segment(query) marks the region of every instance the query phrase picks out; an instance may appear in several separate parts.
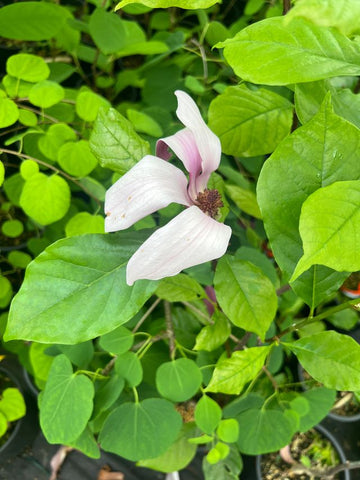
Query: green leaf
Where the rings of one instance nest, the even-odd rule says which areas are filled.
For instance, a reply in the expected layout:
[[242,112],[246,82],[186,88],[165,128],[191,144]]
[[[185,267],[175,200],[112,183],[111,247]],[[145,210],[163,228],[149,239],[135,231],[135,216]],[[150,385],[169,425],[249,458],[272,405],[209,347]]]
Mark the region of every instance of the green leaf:
[[54,358],[46,354],[46,350],[50,347],[46,344],[43,344],[32,342],[30,346],[29,357],[30,363],[34,377],[36,385],[42,389],[45,387],[45,383],[48,377],[51,366],[53,362]]
[[213,324],[203,327],[199,333],[196,338],[196,343],[194,347],[193,346],[194,350],[212,351],[216,349],[224,343],[228,338],[231,332],[231,327],[225,315],[221,312],[216,310],[212,316]]
[[269,279],[259,268],[248,262],[236,259],[228,255],[219,260],[214,279],[214,283],[217,299],[223,311],[227,315],[231,322],[240,327],[256,333],[263,339],[275,315],[277,307],[277,298],[274,286]]
[[236,419],[223,419],[219,424],[217,428],[217,432],[216,432],[220,440],[224,442],[231,443],[235,443],[237,440],[239,436],[239,425]]
[[286,415],[278,409],[249,409],[244,411],[237,416],[240,428],[239,437],[237,443],[241,453],[252,455],[256,455],[276,451],[280,449],[289,443],[294,433],[292,424]]
[[351,272],[360,270],[360,258],[357,243],[360,233],[360,180],[336,182],[315,192],[304,202],[301,212],[299,228],[303,243],[304,254],[297,265],[290,281],[294,281],[302,273],[315,264],[325,265],[338,271],[346,271]]
[[94,408],[94,412],[93,416],[94,418],[111,407],[118,398],[122,392],[124,388],[125,384],[125,380],[116,374],[112,373],[111,377],[99,387],[95,394]]
[[39,171],[39,164],[32,160],[25,160],[21,163],[20,168],[20,173],[24,180],[26,180],[32,176],[33,175],[38,173]]
[[121,354],[126,352],[133,346],[134,336],[132,332],[126,328],[121,326],[106,334],[101,336],[99,340],[99,345],[105,350],[114,354]]
[[[8,58],[6,65],[6,69],[7,73],[13,77],[29,82],[34,82],[32,83],[40,82],[47,79],[50,73],[50,70],[47,64],[42,57],[37,56],[31,54],[21,53],[12,56]],[[3,12],[3,8],[1,12]]]
[[353,310],[348,309],[340,311],[328,316],[326,320],[337,328],[345,330],[350,330],[356,327],[359,320],[358,313]]
[[211,465],[206,459],[206,457],[204,457],[202,465],[206,480],[236,480],[240,478],[239,476],[242,470],[243,466],[242,459],[237,448],[231,445],[230,446],[230,453],[225,459],[221,460],[214,465]]
[[94,387],[92,381],[84,375],[80,374],[74,374],[72,368],[70,361],[63,355],[59,355],[54,360],[50,370],[48,380],[42,396],[40,408],[40,423],[42,431],[49,443],[63,443],[67,444],[79,437],[85,428],[92,412],[93,406]]
[[333,292],[338,290],[348,276],[348,272],[337,272],[327,267],[318,265],[314,265],[307,271],[302,274],[292,285],[293,290],[313,309],[323,301],[329,298]]
[[125,28],[121,19],[119,16],[111,12],[107,12],[104,8],[96,8],[90,17],[89,26],[90,33],[96,45],[103,54],[107,55],[118,52],[120,50],[124,47],[126,39],[126,33]]
[[168,473],[181,470],[189,464],[195,455],[197,449],[196,445],[190,443],[188,440],[193,433],[194,428],[192,424],[185,423],[182,428],[175,442],[161,455],[152,459],[146,460],[141,460],[136,464],[139,466],[153,469],[157,471]]
[[224,55],[236,74],[244,80],[254,83],[272,85],[285,85],[296,83],[306,82],[343,75],[352,75],[356,76],[360,74],[360,45],[350,40],[335,29],[331,29],[315,25],[302,18],[295,18],[288,22],[282,17],[272,17],[253,24],[240,31],[235,37],[217,45],[217,47],[224,47]]
[[73,129],[66,124],[58,123],[50,126],[45,135],[41,136],[38,141],[38,146],[40,151],[44,155],[49,159],[53,161],[57,161],[58,153],[60,148],[65,142],[72,141],[76,141],[76,135]]
[[11,251],[8,256],[8,261],[14,266],[20,268],[25,269],[30,262],[31,262],[32,258],[30,255],[24,252],[14,250],[16,251]]
[[353,339],[347,335],[343,335],[333,331],[326,331],[314,335],[302,338],[292,343],[284,343],[298,358],[300,362],[305,369],[314,379],[322,383],[329,389],[356,391],[360,389],[360,345]]
[[196,394],[200,387],[202,380],[202,375],[200,369],[194,361],[186,358],[182,358],[163,363],[156,371],[156,386],[160,394],[164,397],[175,402],[182,402],[188,400]]
[[2,7],[0,13],[0,35],[6,38],[17,40],[34,41],[48,40],[54,37],[58,31],[62,28],[68,16],[68,12],[66,8],[59,5],[35,1],[29,1],[27,2],[19,2]]
[[8,422],[11,422],[17,420],[25,415],[26,411],[26,405],[23,397],[20,391],[16,388],[7,388],[1,392],[0,407],[0,411],[6,418]]
[[11,99],[0,97],[0,128],[5,128],[13,124],[18,120],[19,116],[19,110],[15,102],[14,103]]
[[135,461],[137,460],[155,458],[164,453],[176,439],[180,431],[182,424],[181,416],[175,410],[173,404],[163,399],[151,398],[138,403],[125,403],[116,409],[108,416],[100,433],[99,440],[103,449],[117,454],[127,459]]
[[216,366],[209,384],[205,391],[239,395],[245,385],[256,377],[263,366],[272,348],[265,345],[261,347],[255,347],[242,351],[234,351],[230,358],[221,357]]
[[32,87],[29,93],[29,101],[34,105],[39,107],[43,109],[48,108],[60,102],[64,98],[65,94],[63,87],[57,83],[47,80],[43,80]]
[[81,369],[83,369],[87,367],[93,358],[94,354],[94,349],[93,344],[91,340],[84,342],[73,345],[57,345],[58,350],[62,353],[66,355],[67,357],[73,364]]
[[57,175],[48,176],[42,173],[37,173],[26,180],[20,199],[20,205],[26,214],[41,225],[47,225],[55,222],[63,218],[69,209],[71,196],[69,187],[67,183],[64,179]]
[[141,132],[156,138],[163,136],[163,131],[160,125],[151,117],[143,112],[132,109],[127,109],[126,113],[129,120],[133,125],[136,131]]
[[94,338],[110,331],[132,318],[156,289],[156,282],[140,281],[130,288],[126,283],[126,265],[129,258],[141,244],[145,237],[141,232],[106,235],[87,235],[60,240],[49,247],[28,266],[26,277],[18,294],[14,300],[9,317],[6,334],[7,340],[18,338],[50,343],[74,344]]
[[330,390],[324,387],[320,387],[304,392],[301,396],[307,400],[309,404],[309,408],[308,412],[304,415],[300,416],[300,420],[299,431],[305,432],[322,421],[324,417],[328,414],[334,403],[336,396],[335,390]]
[[153,8],[161,8],[178,7],[184,9],[203,9],[208,8],[218,2],[220,0],[136,0],[136,2],[133,0],[122,0],[116,5],[115,10],[117,10],[129,4],[135,3],[139,3],[146,6]]
[[256,218],[261,219],[261,213],[257,201],[255,193],[250,190],[245,189],[239,186],[229,184],[231,185],[226,185],[225,190],[233,202],[244,212]]
[[75,104],[76,112],[79,117],[87,122],[94,122],[97,117],[100,108],[102,107],[106,108],[110,107],[109,102],[104,98],[98,95],[91,91],[83,91],[78,94],[76,101],[76,106]]
[[90,427],[86,427],[86,428],[79,437],[69,443],[69,446],[72,447],[86,455],[88,457],[96,459],[100,458],[100,451],[96,441],[93,434],[89,428]]
[[67,142],[61,146],[58,152],[57,160],[62,169],[71,175],[78,177],[84,177],[91,173],[93,169],[97,166],[97,159],[92,153],[89,146],[89,142],[85,140],[80,140],[76,142]]
[[279,287],[279,281],[276,269],[272,260],[268,258],[265,254],[258,250],[254,248],[250,247],[242,246],[235,253],[235,258],[242,260],[247,261],[260,268],[265,275],[271,280],[275,287]]
[[118,356],[115,363],[115,371],[120,377],[125,379],[130,387],[134,387],[138,386],[141,382],[143,377],[143,371],[141,363],[137,355],[133,352],[127,352]]
[[[285,139],[265,163],[260,174],[257,187],[257,197],[262,214],[266,231],[269,239],[277,262],[286,275],[291,275],[302,253],[302,244],[299,232],[299,221],[302,204],[311,193],[338,180],[350,180],[360,178],[360,133],[358,129],[340,117],[333,113],[329,99],[326,98],[320,111],[310,122],[298,129]],[[325,274],[318,270],[323,282],[329,272],[328,268]],[[310,290],[312,283],[312,275],[309,285]],[[327,283],[326,288],[332,287]],[[296,283],[292,286],[296,289]]]
[[245,84],[227,88],[224,93],[218,96],[211,102],[209,110],[209,126],[220,139],[224,153],[236,156],[248,157],[271,153],[284,137],[290,133],[292,122],[292,104],[286,99],[278,94],[264,88],[260,88],[256,90],[250,90]]
[[92,215],[87,212],[79,212],[70,219],[67,223],[65,227],[65,232],[67,237],[89,233],[104,233],[104,220],[103,216],[99,215]]
[[301,2],[297,2],[286,15],[286,20],[289,21],[296,17],[300,17],[308,19],[314,24],[329,27],[336,27],[345,35],[350,36],[355,33],[360,33],[360,24],[353,19],[358,19],[360,15],[360,3],[356,0],[328,0],[325,2],[321,0],[302,0]]
[[0,412],[0,437],[1,437],[7,432],[8,428],[8,422],[6,417]]
[[172,302],[179,302],[195,300],[200,299],[205,297],[204,291],[200,284],[197,281],[185,274],[179,274],[172,277],[162,279],[156,291],[156,295],[160,298]]
[[220,421],[222,416],[222,412],[221,408],[215,400],[204,394],[197,403],[194,414],[196,425],[204,432],[210,435],[214,432],[218,425]]
[[117,171],[124,174],[142,158],[150,152],[148,143],[141,139],[135,131],[131,123],[118,112],[114,108],[107,111],[101,109],[97,120],[94,125],[90,140],[90,146],[93,152],[98,159],[101,166]]
[[1,229],[2,233],[6,236],[11,238],[15,238],[20,236],[23,232],[24,231],[24,227],[21,221],[15,219],[13,220],[7,220],[2,224]]

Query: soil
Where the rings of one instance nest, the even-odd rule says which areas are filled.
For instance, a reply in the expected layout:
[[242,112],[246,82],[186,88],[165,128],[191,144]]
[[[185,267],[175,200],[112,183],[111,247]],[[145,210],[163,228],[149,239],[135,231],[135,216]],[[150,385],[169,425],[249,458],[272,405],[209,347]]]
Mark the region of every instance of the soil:
[[[338,464],[339,460],[336,450],[327,439],[314,429],[304,433],[299,433],[295,435],[290,445],[291,456],[295,462],[305,464],[304,466],[319,471],[329,468]],[[279,452],[275,452],[261,456],[261,469],[264,480],[316,480],[320,478],[311,476],[306,473],[300,473],[300,471],[294,471],[294,466],[284,461]],[[341,478],[339,475],[335,475],[334,480]]]

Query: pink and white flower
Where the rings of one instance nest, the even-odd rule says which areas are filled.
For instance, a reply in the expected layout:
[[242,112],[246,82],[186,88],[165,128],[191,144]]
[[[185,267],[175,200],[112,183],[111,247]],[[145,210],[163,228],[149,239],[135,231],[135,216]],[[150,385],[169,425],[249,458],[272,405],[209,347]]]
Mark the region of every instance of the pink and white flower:
[[[177,116],[185,127],[174,135],[158,140],[156,150],[157,156],[147,155],[122,177],[107,191],[105,201],[105,231],[110,232],[126,229],[142,218],[174,202],[187,207],[167,224],[154,232],[131,257],[127,266],[127,283],[131,286],[137,279],[148,279],[155,280],[178,274],[181,270],[221,257],[226,251],[231,235],[231,228],[215,220],[222,203],[220,195],[216,190],[207,190],[207,184],[210,176],[219,166],[221,154],[221,146],[218,137],[207,127],[195,103],[189,95],[182,91],[175,91],[178,101]],[[169,146],[182,162],[189,175],[189,180],[182,171],[167,161],[171,157]]]

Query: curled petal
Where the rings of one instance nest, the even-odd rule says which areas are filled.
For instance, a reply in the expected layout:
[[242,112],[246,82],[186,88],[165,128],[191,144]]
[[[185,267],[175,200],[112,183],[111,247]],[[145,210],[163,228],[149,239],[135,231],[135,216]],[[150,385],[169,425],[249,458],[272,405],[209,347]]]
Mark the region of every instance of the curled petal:
[[167,206],[173,202],[185,205],[191,204],[187,191],[187,180],[182,171],[173,165],[163,160],[153,156],[147,155],[122,177],[107,191],[105,201],[105,211],[106,215],[105,224],[105,231],[110,232],[125,229],[147,215]]
[[127,267],[127,284],[132,285],[137,279],[147,279],[154,280],[178,274],[181,270],[221,257],[226,251],[231,235],[231,228],[209,217],[196,206],[192,206],[183,211],[167,224],[151,235],[129,260]]
[[202,169],[202,161],[193,132],[189,129],[185,128],[173,135],[159,140],[156,146],[156,155],[167,160],[171,157],[167,148],[168,146],[183,163],[186,169],[189,173],[189,193],[193,200],[195,200],[197,196],[196,185],[196,180]]
[[201,191],[206,188],[207,183],[211,173],[217,169],[220,163],[221,151],[221,146],[219,138],[211,131],[202,118],[199,110],[196,104],[188,94],[182,91],[178,90],[175,93],[178,100],[178,107],[176,112],[179,119],[193,134],[201,160],[201,168],[202,172],[197,181],[197,190]]

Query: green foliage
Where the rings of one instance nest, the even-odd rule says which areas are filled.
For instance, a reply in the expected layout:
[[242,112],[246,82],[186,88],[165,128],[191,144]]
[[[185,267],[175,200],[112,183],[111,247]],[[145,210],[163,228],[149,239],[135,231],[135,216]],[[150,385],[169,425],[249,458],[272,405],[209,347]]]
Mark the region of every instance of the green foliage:
[[[330,29],[315,25],[302,18],[295,18],[288,22],[282,17],[275,17],[266,19],[251,25],[238,33],[233,39],[229,39],[217,45],[217,47],[224,47],[224,53],[225,57],[238,76],[247,81],[260,84],[275,85],[285,85],[313,81],[341,75],[360,75],[360,69],[358,62],[360,51],[359,45],[334,29]],[[241,55],[237,54],[241,49]]]
[[[242,471],[242,454],[255,455],[277,450],[289,444],[296,431],[305,432],[321,421],[333,407],[337,390],[359,391],[360,347],[346,331],[358,326],[359,315],[356,295],[360,290],[358,245],[360,160],[359,155],[360,60],[358,6],[357,0],[298,0],[284,16],[282,1],[217,2],[213,0],[145,0],[131,6],[127,0],[115,6],[95,0],[84,6],[28,1],[7,5],[0,10],[0,33],[8,53],[0,87],[0,245],[0,292],[1,348],[19,356],[39,390],[40,423],[47,441],[71,446],[92,458],[100,458],[99,447],[164,474],[186,468],[200,446],[206,449],[202,466],[206,480],[237,480]],[[138,280],[130,288],[125,278],[143,242],[166,225],[179,220],[178,214],[189,206],[173,203],[156,212],[163,193],[175,201],[178,184],[162,192],[160,177],[150,198],[140,197],[147,178],[137,180],[138,212],[153,202],[154,212],[129,227],[129,232],[105,233],[104,203],[107,190],[146,155],[156,155],[156,142],[162,137],[170,144],[168,161],[192,180],[181,187],[189,205],[203,206],[199,200],[200,183],[209,173],[208,190],[216,190],[222,198],[215,221],[231,226],[232,234],[225,256],[156,281]],[[0,394],[0,435],[6,433],[9,423],[24,414],[23,401],[17,390],[5,389]],[[205,121],[221,141],[221,163],[215,173],[208,162],[218,163],[214,142],[190,101],[178,102],[176,90],[189,92]],[[291,368],[295,356],[313,379],[300,391]],[[198,233],[205,252],[212,248],[204,232]],[[175,255],[194,257],[191,244]],[[163,248],[156,243],[147,260]],[[166,156],[165,144],[159,144],[161,155]],[[220,231],[219,223],[207,222]]]
[[[125,284],[125,269],[128,258],[141,242],[142,234],[125,234],[119,244],[118,236],[90,235],[70,238],[58,241],[47,249],[28,266],[27,279],[23,284],[10,313],[7,329],[7,339],[19,337],[47,343],[68,343],[81,342],[110,331],[120,324],[129,320],[139,309],[156,288],[156,282],[141,281],[132,288]],[[97,291],[102,291],[102,302],[96,294]],[[114,316],[113,312],[121,312],[121,318]],[[48,327],[45,332],[42,327],[45,321]],[[44,293],[39,298],[38,294],[40,291]],[[77,321],[72,320],[76,317]]]
[[[181,428],[181,417],[175,410],[170,402],[166,400],[157,398],[150,398],[138,403],[125,403],[118,407],[108,416],[100,433],[99,441],[103,448],[131,460],[139,460],[147,458],[155,458],[165,452],[175,440]],[[124,433],[121,435],[118,434],[118,430]],[[112,428],[117,424],[117,429]]]

